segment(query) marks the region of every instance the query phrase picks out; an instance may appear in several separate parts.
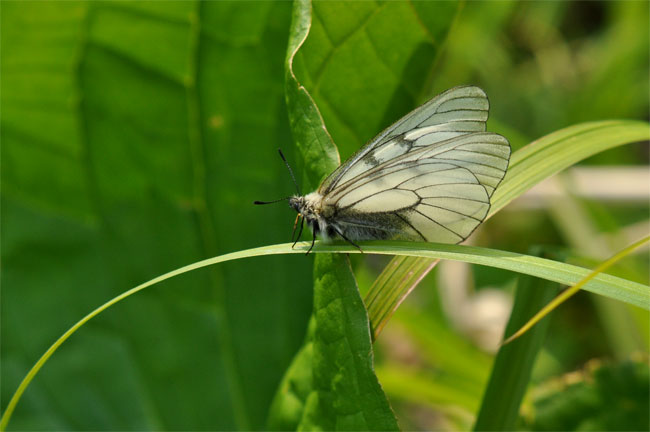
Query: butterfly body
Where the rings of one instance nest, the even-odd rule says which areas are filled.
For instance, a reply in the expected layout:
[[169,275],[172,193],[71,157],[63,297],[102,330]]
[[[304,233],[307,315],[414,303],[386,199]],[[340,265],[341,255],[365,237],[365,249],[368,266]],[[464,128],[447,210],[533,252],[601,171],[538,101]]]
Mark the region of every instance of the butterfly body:
[[356,245],[355,241],[386,239],[450,243],[458,243],[466,239],[487,216],[490,206],[490,198],[506,173],[510,155],[510,146],[507,140],[499,134],[486,132],[489,104],[485,92],[476,86],[465,86],[451,89],[433,98],[387,128],[329,175],[317,190],[304,196],[297,195],[289,198],[289,204],[316,234],[326,240],[339,237]]
[[402,223],[389,214],[375,211],[371,216],[339,208],[336,203],[328,203],[319,192],[313,192],[304,196],[294,196],[289,199],[289,204],[305,221],[315,235],[319,235],[325,240],[340,238],[350,241],[372,240],[393,238],[395,233],[388,230],[378,229],[378,226],[386,226],[390,221],[395,229]]

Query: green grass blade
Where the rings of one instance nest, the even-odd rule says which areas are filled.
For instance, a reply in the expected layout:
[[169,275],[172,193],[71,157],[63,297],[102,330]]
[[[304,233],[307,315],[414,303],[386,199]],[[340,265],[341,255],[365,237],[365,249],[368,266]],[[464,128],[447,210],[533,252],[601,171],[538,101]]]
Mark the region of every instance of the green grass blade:
[[[497,354],[477,419],[474,430],[479,431],[493,431],[514,430],[521,402],[525,393],[530,378],[537,354],[541,348],[550,320],[548,315],[533,329],[511,344],[502,346]],[[506,328],[506,334],[511,334],[523,325],[533,314],[554,297],[560,288],[559,284],[529,276],[525,276],[520,278],[510,319]]]
[[506,344],[519,337],[556,308],[578,292],[589,280],[602,273],[618,261],[632,253],[636,249],[646,244],[650,241],[650,236],[647,236],[620,251],[602,263],[590,273],[576,284],[567,289],[547,304],[542,307],[533,317],[507,339],[503,342]]
[[394,311],[428,272],[432,268],[437,264],[438,260],[416,259],[406,256],[396,256],[375,281],[364,301],[369,315],[376,318],[370,321],[373,340],[377,338]]
[[[489,266],[517,272],[568,285],[575,284],[591,272],[587,269],[554,261],[527,255],[470,246],[427,243],[399,242],[360,243],[365,254],[372,254],[409,256],[430,259],[448,259]],[[239,251],[196,262],[160,276],[133,288],[92,311],[73,326],[56,341],[35,364],[21,383],[9,403],[0,423],[0,429],[4,430],[20,397],[38,371],[65,340],[88,321],[111,306],[140,291],[160,282],[193,270],[223,262],[253,257],[283,254],[304,254],[309,248],[309,243],[300,243],[295,249],[288,243]],[[650,288],[641,284],[606,274],[599,274],[582,287],[589,291],[632,304],[650,310]],[[361,253],[355,246],[334,244],[327,245],[317,242],[313,253]]]
[[513,153],[505,178],[492,197],[492,204],[489,216],[497,212],[526,191],[543,180],[585,159],[601,152],[622,145],[650,139],[650,124],[641,121],[629,120],[609,120],[603,121],[583,123],[571,126],[552,133],[541,138]]

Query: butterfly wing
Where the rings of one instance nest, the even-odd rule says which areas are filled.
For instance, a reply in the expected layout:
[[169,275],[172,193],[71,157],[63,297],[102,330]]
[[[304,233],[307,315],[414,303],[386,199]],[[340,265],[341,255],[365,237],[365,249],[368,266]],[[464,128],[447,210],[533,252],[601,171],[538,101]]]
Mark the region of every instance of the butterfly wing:
[[459,136],[471,133],[485,131],[485,123],[488,117],[489,103],[484,90],[474,86],[464,86],[451,89],[439,95],[411,112],[386,129],[327,177],[318,190],[321,195],[326,195],[341,185],[386,162],[424,146],[429,146]]
[[466,239],[485,218],[490,208],[490,197],[504,176],[507,168],[510,154],[510,147],[506,138],[492,133],[480,132],[460,135],[441,142],[428,134],[422,134],[413,140],[413,149],[367,170],[359,175],[338,185],[323,197],[323,204],[331,209],[335,216],[331,221],[344,236],[353,240],[394,238],[407,240],[457,243]]

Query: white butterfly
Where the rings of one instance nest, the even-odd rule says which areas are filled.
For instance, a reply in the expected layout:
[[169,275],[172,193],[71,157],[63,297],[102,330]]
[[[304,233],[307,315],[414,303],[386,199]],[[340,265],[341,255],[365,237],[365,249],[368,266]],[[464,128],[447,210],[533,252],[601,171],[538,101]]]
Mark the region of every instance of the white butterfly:
[[[507,139],[497,134],[485,132],[489,103],[484,90],[474,86],[463,86],[450,89],[417,108],[386,129],[328,176],[317,190],[304,196],[298,195],[287,198],[290,205],[311,228],[315,238],[318,233],[326,240],[339,237],[357,246],[355,240],[394,239],[431,242],[458,243],[466,239],[487,216],[490,206],[490,197],[503,178],[507,169],[511,150]],[[267,204],[256,200],[255,204]],[[299,237],[303,226],[301,222]]]

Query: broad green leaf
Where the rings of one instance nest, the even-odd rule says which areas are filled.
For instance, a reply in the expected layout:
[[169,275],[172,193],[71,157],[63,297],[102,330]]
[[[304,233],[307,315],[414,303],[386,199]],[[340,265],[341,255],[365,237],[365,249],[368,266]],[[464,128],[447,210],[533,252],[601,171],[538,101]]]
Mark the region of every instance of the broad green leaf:
[[[315,258],[314,310],[310,336],[287,373],[276,397],[269,418],[269,427],[278,429],[331,430],[388,430],[397,429],[397,423],[373,371],[373,360],[367,315],[346,256],[320,255]],[[310,95],[294,73],[295,58],[310,31],[312,23],[312,4],[306,0],[294,3],[293,17],[286,62],[286,94],[289,116],[295,140],[305,168],[305,177],[309,186],[314,187],[339,164],[338,152],[325,128],[319,111]],[[288,384],[303,390],[296,393],[287,388]]]
[[307,398],[303,415],[297,429],[304,430],[398,430],[397,422],[373,370],[373,353],[366,311],[358,291],[347,257],[341,254],[325,254],[315,263],[313,348],[312,371],[313,388]]
[[314,388],[313,383],[313,332],[314,320],[312,319],[307,339],[304,345],[296,355],[291,365],[287,371],[279,387],[270,410],[267,425],[268,429],[273,430],[289,430],[296,429],[304,415],[307,401]]
[[285,65],[285,88],[288,112],[295,143],[305,167],[306,186],[312,189],[317,188],[321,180],[336,168],[340,163],[338,151],[325,127],[320,113],[310,94],[296,76],[294,69],[295,62],[312,26],[312,18],[311,1],[297,1],[294,6],[288,47]]
[[430,84],[433,69],[449,30],[459,10],[458,2],[333,2],[313,2],[313,25],[310,34],[295,59],[295,72],[298,79],[308,90],[319,108],[326,125],[344,160],[383,129],[432,95]]
[[[285,208],[253,208],[252,202],[291,185],[281,160],[268,162],[275,149],[291,141],[284,103],[283,66],[291,9],[287,2],[34,2],[2,2],[1,123],[2,159],[2,409],[28,369],[56,337],[91,308],[129,287],[184,263],[277,240],[291,231]],[[151,429],[262,429],[278,382],[303,340],[311,306],[310,261],[265,260],[272,272],[261,271],[257,263],[238,263],[198,273],[137,298],[87,326],[30,386],[9,427],[17,429],[102,430]],[[286,227],[286,231],[274,232],[269,226]]]
[[[440,43],[451,23],[451,18],[456,11],[456,4],[439,4],[433,8],[427,5],[353,3],[333,2],[327,3],[295,2],[292,26],[287,57],[286,80],[287,105],[295,141],[302,157],[304,193],[317,187],[322,179],[340,164],[337,150],[328,132],[330,128],[336,133],[337,143],[349,144],[343,152],[348,155],[361,146],[370,133],[377,133],[382,120],[380,116],[396,94],[403,102],[401,107],[392,103],[391,108],[406,111],[412,106],[432,65]],[[387,411],[384,415],[389,423],[365,424],[354,422],[348,425],[331,423],[326,414],[331,398],[322,395],[333,389],[315,389],[318,402],[316,408],[293,393],[287,393],[287,386],[307,387],[305,383],[298,385],[296,375],[307,376],[295,364],[307,364],[305,357],[310,350],[303,348],[289,371],[275,400],[269,423],[274,428],[296,427],[297,410],[306,409],[301,427],[317,428],[392,428],[396,426],[387,404],[382,405]],[[365,309],[345,316],[339,325],[357,327],[366,325]],[[373,367],[371,362],[360,369],[355,379],[376,387],[376,377],[364,367]],[[319,375],[331,365],[314,360],[314,377]],[[341,118],[349,115],[351,120],[364,129],[342,127]],[[366,394],[367,401],[385,398],[380,390]],[[360,109],[364,103],[376,108],[379,100],[385,109],[377,110]],[[316,256],[316,265],[321,266],[328,258]],[[416,78],[409,81],[398,76],[411,73]],[[431,21],[429,12],[436,10],[438,19]],[[320,327],[324,321],[316,320],[316,336]],[[340,363],[340,358],[332,358],[330,363]],[[288,407],[289,413],[276,412]],[[348,140],[351,131],[355,142]],[[315,290],[315,299],[321,295]],[[356,411],[352,405],[346,409]],[[356,343],[364,339],[360,335]],[[367,137],[359,139],[361,133]],[[348,282],[341,280],[343,286]]]
[[[492,204],[488,218],[536,184],[570,166],[599,152],[622,145],[650,139],[650,125],[644,122],[628,120],[593,122],[571,126],[541,138],[513,153],[505,178],[492,197]],[[386,285],[387,274],[382,273],[366,295],[365,302],[382,304],[382,310],[371,309],[369,315],[373,329],[381,330],[394,311],[415,286],[414,284]],[[396,256],[383,272],[390,273],[395,280],[403,277],[399,275],[409,274],[409,278],[417,282],[423,278],[436,263],[415,258],[405,259]],[[417,273],[412,273],[411,268],[420,268]],[[374,338],[379,334],[375,331]]]

